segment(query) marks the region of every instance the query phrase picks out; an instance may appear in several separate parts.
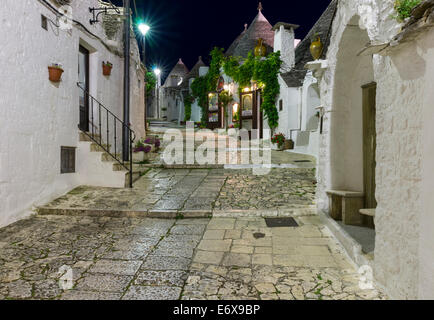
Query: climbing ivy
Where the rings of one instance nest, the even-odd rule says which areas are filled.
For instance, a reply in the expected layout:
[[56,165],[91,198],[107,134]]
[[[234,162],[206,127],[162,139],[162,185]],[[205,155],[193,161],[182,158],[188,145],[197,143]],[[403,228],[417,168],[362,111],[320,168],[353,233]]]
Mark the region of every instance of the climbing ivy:
[[241,86],[250,86],[251,80],[256,81],[260,87],[263,87],[263,98],[262,109],[265,114],[271,129],[277,129],[279,117],[276,105],[276,101],[277,97],[280,93],[280,87],[278,79],[282,62],[280,58],[280,52],[276,52],[268,55],[265,59],[263,58],[255,57],[250,53],[242,65],[241,63],[241,59],[236,57],[231,57],[226,60],[223,66],[225,73]]
[[207,123],[208,119],[207,109],[208,97],[208,93],[216,90],[218,81],[220,76],[220,71],[224,58],[223,49],[217,47],[212,50],[210,54],[211,60],[209,71],[206,75],[195,79],[191,86],[193,98],[198,101],[198,105],[202,108],[202,124]]
[[190,121],[192,113],[192,104],[194,101],[194,100],[193,96],[189,93],[185,93],[184,96],[185,115],[185,117],[184,121]]
[[196,79],[191,85],[193,98],[198,100],[198,104],[202,109],[202,123],[207,123],[207,101],[208,93],[216,90],[218,80],[220,76],[222,67],[225,74],[232,78],[241,87],[250,86],[252,80],[257,82],[259,86],[263,88],[263,100],[262,107],[271,129],[277,128],[279,117],[276,105],[276,101],[277,97],[280,93],[280,87],[278,79],[282,62],[280,58],[280,52],[272,53],[265,58],[255,57],[250,52],[244,62],[241,57],[225,57],[221,48],[214,48],[210,55],[211,57],[210,69],[207,75]]
[[219,94],[219,102],[223,108],[224,112],[224,124],[226,127],[227,115],[227,108],[229,104],[233,101],[233,97],[228,91],[224,91]]
[[146,88],[146,96],[149,97],[152,93],[155,88],[157,80],[155,74],[152,72],[147,72],[145,76]]

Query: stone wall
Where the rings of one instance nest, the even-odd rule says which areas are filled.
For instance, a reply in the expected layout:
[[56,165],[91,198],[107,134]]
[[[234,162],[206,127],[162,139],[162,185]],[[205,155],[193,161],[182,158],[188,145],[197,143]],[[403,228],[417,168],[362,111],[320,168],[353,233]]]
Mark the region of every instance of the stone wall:
[[[1,26],[0,41],[3,45],[0,51],[0,64],[4,76],[0,90],[1,101],[0,132],[0,211],[0,228],[29,214],[32,208],[65,193],[75,186],[87,183],[86,176],[78,172],[74,174],[60,174],[60,146],[78,147],[78,126],[79,119],[77,73],[79,44],[86,46],[90,51],[90,92],[122,120],[123,82],[123,58],[117,54],[121,51],[121,39],[117,38],[108,41],[101,23],[90,25],[89,7],[98,6],[99,2],[95,0],[71,2],[73,18],[79,21],[89,30],[103,40],[101,41],[85,32],[83,28],[76,25],[70,30],[62,30],[54,25],[59,24],[54,13],[40,2],[32,0],[4,0],[3,9],[0,13],[0,22]],[[131,91],[132,123],[139,136],[143,134],[138,123],[142,115],[138,109],[143,109],[143,101],[139,86],[138,57],[137,45],[133,44],[133,50],[131,72]],[[62,63],[64,71],[60,84],[51,83],[48,79],[48,66],[53,63]],[[113,62],[112,74],[109,78],[102,75],[102,60]],[[47,31],[41,27],[41,13],[49,19]]]
[[[388,56],[373,55],[372,62],[374,73],[374,80],[377,84],[377,162],[376,177],[377,183],[376,196],[378,203],[376,215],[376,243],[374,267],[375,278],[384,286],[391,297],[410,299],[425,297],[432,297],[434,293],[433,268],[434,263],[433,250],[432,198],[432,184],[421,172],[434,172],[433,151],[428,148],[429,124],[433,119],[432,109],[427,104],[428,85],[433,81],[432,72],[428,72],[434,61],[432,46],[433,40],[433,30],[408,45],[396,47]],[[334,126],[334,119],[340,118],[339,100],[346,96],[346,102],[361,98],[354,93],[344,91],[339,83],[351,79],[351,74],[342,74],[339,70],[346,62],[341,60],[343,51],[350,50],[351,46],[340,46],[345,32],[350,28],[360,30],[359,36],[367,35],[370,41],[384,42],[390,40],[399,32],[400,25],[390,17],[393,13],[393,1],[341,0],[333,27],[333,34],[327,56],[329,67],[322,76],[320,85],[322,105],[326,108],[324,132],[320,139],[318,178],[318,207],[327,211],[328,201],[325,191],[336,184],[336,171],[334,167],[340,158],[350,157],[344,167],[353,161],[360,161],[344,149],[337,150],[333,146],[339,143],[349,131],[342,131],[339,135]],[[424,119],[424,114],[432,117]]]

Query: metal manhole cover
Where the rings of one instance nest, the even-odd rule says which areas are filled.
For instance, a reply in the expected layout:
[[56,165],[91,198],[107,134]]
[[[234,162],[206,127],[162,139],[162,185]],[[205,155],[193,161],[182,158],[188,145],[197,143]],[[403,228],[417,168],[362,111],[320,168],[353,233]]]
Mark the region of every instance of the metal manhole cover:
[[299,226],[295,220],[294,218],[265,218],[266,223],[267,227],[271,228],[286,227],[297,227]]

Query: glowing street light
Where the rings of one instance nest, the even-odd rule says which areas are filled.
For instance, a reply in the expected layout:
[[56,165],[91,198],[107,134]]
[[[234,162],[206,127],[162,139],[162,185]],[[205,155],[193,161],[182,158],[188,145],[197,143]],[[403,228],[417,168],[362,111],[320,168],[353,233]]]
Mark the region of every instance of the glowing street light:
[[161,74],[161,70],[158,68],[154,68],[154,71],[155,75],[159,76]]
[[151,29],[150,26],[144,23],[140,23],[138,26],[139,31],[141,32],[144,37],[149,31]]
[[145,44],[146,39],[146,35],[150,30],[151,29],[150,26],[144,23],[139,23],[138,26],[139,31],[140,31],[143,36],[142,52],[143,58],[143,64],[146,65],[146,42]]

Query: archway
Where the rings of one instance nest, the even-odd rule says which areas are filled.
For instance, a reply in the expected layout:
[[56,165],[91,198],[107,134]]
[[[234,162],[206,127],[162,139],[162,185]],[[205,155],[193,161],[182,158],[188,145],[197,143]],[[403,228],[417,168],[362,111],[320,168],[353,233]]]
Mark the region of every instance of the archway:
[[364,114],[363,110],[364,92],[363,87],[374,82],[374,76],[372,56],[358,56],[357,54],[370,40],[367,32],[359,27],[359,16],[355,16],[349,22],[343,34],[339,47],[336,63],[335,79],[331,117],[330,146],[331,161],[330,165],[331,173],[331,188],[337,190],[343,190],[365,192],[365,164],[366,147],[364,153]]

